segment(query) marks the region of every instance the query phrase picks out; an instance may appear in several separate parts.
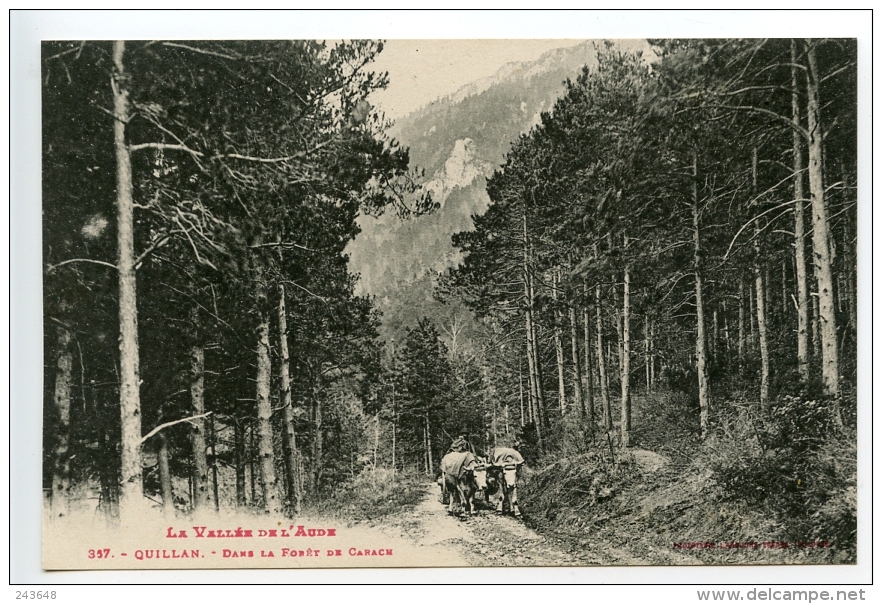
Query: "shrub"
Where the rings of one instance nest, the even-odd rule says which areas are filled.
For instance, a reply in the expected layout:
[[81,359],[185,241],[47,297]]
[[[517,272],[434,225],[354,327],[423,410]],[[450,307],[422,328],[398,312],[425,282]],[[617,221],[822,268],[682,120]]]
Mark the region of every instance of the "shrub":
[[722,416],[720,424],[721,438],[712,467],[722,498],[760,507],[770,514],[782,531],[782,537],[792,540],[828,541],[836,544],[837,561],[853,560],[856,544],[856,440],[853,431],[836,429],[830,399],[797,397],[785,394],[776,401],[768,417],[761,420],[742,405],[732,404],[729,413]]
[[352,480],[338,485],[325,497],[312,506],[319,515],[333,516],[355,521],[376,519],[412,507],[421,500],[424,490],[425,478],[415,476],[402,472],[397,472],[394,477],[391,470],[366,468]]

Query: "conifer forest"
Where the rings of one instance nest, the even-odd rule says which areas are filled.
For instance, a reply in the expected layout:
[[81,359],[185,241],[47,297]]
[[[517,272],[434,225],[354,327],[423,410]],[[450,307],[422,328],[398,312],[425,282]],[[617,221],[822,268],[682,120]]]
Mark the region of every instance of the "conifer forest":
[[364,504],[374,516],[408,504],[409,489],[435,488],[440,460],[461,434],[478,453],[493,445],[516,447],[526,460],[519,500],[526,525],[579,543],[577,532],[604,534],[624,518],[661,541],[772,539],[826,544],[803,561],[855,563],[857,543],[857,41],[850,39],[781,39],[648,40],[645,51],[597,41],[591,64],[575,69],[529,127],[511,137],[479,185],[487,202],[443,241],[457,260],[425,275],[423,296],[411,295],[416,283],[397,280],[384,294],[398,309],[361,290],[350,257],[365,217],[429,225],[448,203],[376,106],[370,95],[396,83],[371,66],[385,45],[378,41],[192,41],[43,42],[42,52],[44,388],[43,488],[47,518],[54,523],[83,513],[112,525],[131,523],[147,512],[182,518],[225,511],[279,518],[343,508],[373,481],[391,484],[392,491]]

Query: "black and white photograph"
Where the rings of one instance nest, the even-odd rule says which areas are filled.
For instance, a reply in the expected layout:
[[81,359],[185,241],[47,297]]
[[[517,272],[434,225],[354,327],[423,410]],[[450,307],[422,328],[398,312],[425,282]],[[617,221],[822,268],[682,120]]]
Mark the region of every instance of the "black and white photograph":
[[858,44],[855,38],[595,38],[583,39],[296,39],[46,40],[41,43],[43,408],[42,415],[42,562],[44,570],[113,569],[855,565],[858,558],[858,497],[858,290],[869,285],[858,280]]

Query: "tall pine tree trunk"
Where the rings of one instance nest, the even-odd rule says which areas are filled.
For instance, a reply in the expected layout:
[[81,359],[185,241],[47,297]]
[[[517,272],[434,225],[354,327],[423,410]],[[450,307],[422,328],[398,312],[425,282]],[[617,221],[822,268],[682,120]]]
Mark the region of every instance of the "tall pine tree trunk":
[[757,319],[759,334],[759,340],[761,359],[761,369],[760,402],[764,412],[768,412],[770,407],[769,389],[770,373],[769,351],[768,347],[766,307],[764,299],[765,284],[762,270],[757,268],[755,272],[756,286],[756,299]]
[[569,318],[571,330],[571,348],[573,367],[574,399],[574,403],[580,411],[582,419],[584,419],[586,412],[582,389],[582,370],[579,355],[579,343],[576,314],[575,308],[570,304],[569,311]]
[[525,295],[525,314],[528,360],[528,371],[530,376],[531,390],[531,397],[535,404],[534,422],[537,432],[537,439],[541,450],[543,448],[542,439],[543,424],[545,417],[544,393],[539,366],[535,329],[533,318],[534,294],[533,290],[527,225],[526,208],[523,217],[523,231],[524,261],[523,268]]
[[[631,418],[630,367],[631,340],[630,325],[630,267],[626,267],[624,273],[622,317],[622,357],[620,362],[621,370],[621,429],[622,445],[625,449],[630,446]],[[627,237],[623,243],[627,247]]]
[[837,324],[834,305],[833,272],[827,211],[823,179],[823,140],[819,88],[820,82],[814,41],[808,39],[806,51],[808,62],[807,86],[808,150],[808,164],[809,180],[812,202],[813,247],[815,270],[818,286],[821,344],[821,368],[826,393],[834,398],[834,412],[837,423],[841,424],[839,405],[840,386]]
[[519,378],[519,392],[520,414],[520,421],[519,425],[522,427],[526,424],[525,416],[525,402],[524,398],[523,375],[523,363],[521,358],[519,356],[518,360]]
[[285,455],[285,463],[288,497],[288,505],[295,514],[299,514],[301,509],[301,498],[297,476],[298,455],[291,393],[287,319],[284,284],[278,283],[279,296],[278,317],[280,350],[280,403],[283,409],[284,417],[283,444]]
[[743,276],[739,276],[738,303],[738,353],[739,373],[744,373],[744,365],[746,346],[745,315],[744,293],[745,287]]
[[650,358],[651,343],[650,332],[650,327],[651,319],[647,314],[644,318],[643,329],[644,327],[644,351],[645,385],[645,389],[647,393],[650,393],[652,389],[651,377]]
[[656,389],[657,380],[656,369],[656,359],[655,336],[655,321],[651,321],[650,326],[650,390],[654,392]]
[[700,232],[697,163],[697,154],[693,152],[693,229],[694,251],[695,291],[696,319],[696,368],[698,380],[698,385],[700,416],[700,435],[702,439],[707,438],[709,425],[710,386],[707,367],[707,342],[704,311],[702,255]]
[[258,445],[258,454],[264,510],[267,514],[276,515],[279,511],[278,485],[275,471],[272,422],[272,409],[270,396],[271,372],[269,317],[266,309],[267,303],[266,283],[262,268],[257,266],[256,290],[258,322],[257,329],[257,363],[256,386]]
[[173,518],[175,509],[173,498],[173,491],[170,467],[170,457],[167,437],[165,431],[160,431],[157,435],[158,446],[157,447],[157,452],[160,480],[160,484],[163,512],[166,517]]
[[113,71],[112,84],[114,104],[114,142],[116,158],[117,228],[117,265],[119,278],[120,368],[121,467],[120,518],[123,526],[138,522],[140,508],[144,505],[143,494],[141,453],[141,418],[139,388],[139,358],[133,212],[133,184],[130,152],[126,139],[125,127],[129,120],[129,97],[130,75],[126,72],[123,61],[125,45],[122,40],[113,43]]
[[[601,287],[598,283],[595,287],[596,333],[596,348],[600,389],[603,408],[603,421],[605,430],[608,431],[612,430],[612,424],[611,407],[609,387],[604,353],[602,316],[601,305]],[[597,255],[597,250],[595,244],[595,258]]]
[[[595,411],[594,374],[592,359],[592,341],[590,327],[590,315],[587,303],[582,312],[584,339],[584,346],[585,368],[584,372],[586,388],[587,404],[587,420],[591,426],[593,426]],[[587,283],[585,287],[587,299]]]
[[554,303],[553,318],[554,316],[554,327],[553,336],[555,347],[558,378],[559,404],[561,417],[563,419],[566,412],[566,398],[564,357],[562,341],[560,313],[557,306],[558,300],[558,290],[560,283],[560,276],[559,269],[554,269],[552,276],[552,296]]
[[246,470],[247,460],[245,452],[245,429],[240,419],[236,418],[234,421],[234,446],[235,466],[236,488],[236,504],[238,509],[243,509],[247,506],[246,485]]
[[433,454],[432,453],[432,448],[431,429],[428,412],[425,413],[426,430],[427,456],[428,463],[427,475],[431,477],[434,466]]
[[54,394],[54,404],[58,422],[55,429],[55,444],[53,454],[51,505],[52,517],[57,518],[67,517],[69,513],[70,483],[70,455],[69,450],[70,428],[71,388],[72,364],[71,333],[66,325],[58,325],[58,342]]
[[[210,481],[208,473],[206,433],[206,422],[204,416],[191,420],[191,437],[193,468],[192,478],[194,491],[194,509],[198,511],[205,511],[213,509],[214,505]],[[190,382],[191,408],[193,416],[205,414],[204,389],[204,349],[201,343],[196,342],[195,337],[190,349]],[[195,327],[199,315],[194,307],[191,317]]]
[[321,400],[317,392],[313,392],[312,402],[313,406],[312,410],[313,426],[312,459],[312,467],[311,478],[313,493],[317,493],[320,488],[322,475],[323,457],[323,426],[322,407]]
[[[756,299],[756,315],[759,339],[759,345],[761,357],[761,369],[760,400],[763,411],[768,413],[770,404],[769,393],[770,368],[767,332],[767,321],[765,295],[764,269],[761,265],[760,231],[761,231],[758,218],[755,224],[756,233],[754,246],[756,259],[754,267]],[[755,197],[758,190],[757,180],[758,176],[758,151],[755,146],[753,150],[752,175],[752,189]]]

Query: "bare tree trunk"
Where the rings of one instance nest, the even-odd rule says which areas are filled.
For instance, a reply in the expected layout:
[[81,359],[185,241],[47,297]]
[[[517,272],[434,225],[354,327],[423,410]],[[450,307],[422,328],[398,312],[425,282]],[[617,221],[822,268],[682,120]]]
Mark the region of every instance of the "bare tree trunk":
[[323,426],[322,407],[321,400],[317,393],[313,393],[313,426],[314,432],[313,437],[312,458],[312,476],[313,492],[317,492],[320,488],[321,480],[323,469]]
[[656,389],[657,382],[656,367],[655,329],[655,321],[650,321],[650,377],[650,388],[653,393]]
[[[757,321],[761,359],[761,376],[760,399],[762,410],[767,413],[770,409],[769,390],[769,376],[770,370],[766,318],[764,271],[760,264],[761,252],[759,235],[761,230],[758,219],[755,223],[756,233],[754,246],[756,258],[754,268],[756,287],[756,305]],[[753,152],[752,175],[753,184],[751,185],[755,196],[757,192],[758,149],[754,147]]]
[[603,337],[601,303],[601,289],[599,284],[595,286],[596,310],[596,321],[597,343],[596,348],[600,388],[603,407],[603,421],[605,430],[608,431],[612,430],[612,425],[611,406],[609,388],[603,346]]
[[757,269],[755,274],[756,276],[756,283],[757,315],[759,334],[759,339],[761,358],[761,379],[760,398],[761,406],[765,412],[769,412],[770,404],[769,393],[770,369],[765,308],[764,293],[765,285],[762,270]]
[[645,389],[647,393],[651,393],[651,380],[650,357],[650,325],[651,319],[647,314],[644,318],[643,329],[644,327],[644,358],[645,380]]
[[157,434],[158,444],[157,456],[158,461],[163,512],[166,517],[174,517],[175,509],[173,497],[173,491],[171,474],[169,462],[169,456],[168,440],[165,432],[161,431]]
[[808,120],[809,141],[808,146],[808,167],[812,204],[813,245],[815,272],[818,284],[821,342],[821,368],[826,393],[834,398],[834,413],[837,422],[841,425],[841,416],[839,408],[840,385],[837,328],[834,304],[833,277],[829,230],[823,178],[823,149],[819,91],[820,80],[815,53],[815,42],[807,39],[808,72],[807,76]]
[[256,390],[258,429],[258,453],[264,509],[267,514],[276,515],[279,511],[278,483],[275,472],[272,421],[272,409],[270,396],[271,370],[269,327],[269,318],[266,309],[266,282],[260,266],[257,266],[258,273],[256,283],[258,320],[257,333],[257,361]]
[[427,412],[425,417],[426,423],[426,434],[427,446],[428,466],[427,475],[431,477],[434,466],[434,463],[432,451],[432,447],[431,430],[429,417]]
[[554,269],[552,276],[552,296],[555,308],[553,312],[554,322],[553,336],[555,347],[557,365],[558,381],[559,403],[561,419],[565,417],[566,409],[565,378],[564,357],[561,334],[560,319],[560,313],[557,307],[558,297],[558,289],[560,282],[560,278],[559,269]]
[[[119,483],[114,469],[111,464],[99,464],[98,471],[101,488],[101,505],[108,521],[112,522],[119,517]],[[103,458],[111,460],[116,451],[116,447],[107,431],[104,421],[98,421],[98,436],[100,451]],[[102,419],[107,419],[107,413],[102,413]]]
[[[723,345],[724,351],[727,356],[731,351],[731,342],[729,321],[726,302],[724,299],[721,304],[722,323],[723,323],[722,329],[723,337]],[[725,362],[728,366],[728,357]]]
[[782,262],[782,287],[781,310],[782,323],[786,323],[788,321],[789,307],[788,305],[790,304],[787,284],[787,263],[786,260]]
[[215,426],[215,415],[208,416],[209,426],[209,439],[212,463],[211,464],[214,507],[215,511],[220,511],[218,474],[216,446],[217,436]]
[[[626,448],[630,446],[631,416],[630,371],[630,355],[631,351],[630,338],[630,267],[626,267],[624,274],[622,320],[622,332],[621,387],[622,402],[621,409],[621,425],[622,447]],[[627,246],[627,237],[623,245]]]
[[279,294],[278,316],[280,347],[280,403],[283,409],[284,417],[283,445],[285,453],[285,464],[288,493],[288,505],[295,514],[299,514],[301,510],[301,496],[297,476],[298,454],[294,421],[294,414],[291,393],[287,319],[284,285],[280,282],[278,286]]
[[744,289],[745,291],[744,277],[740,275],[739,279],[738,302],[738,351],[739,373],[743,373],[744,369],[745,346],[746,342],[745,321]]
[[700,235],[697,154],[693,151],[693,225],[696,318],[696,367],[698,382],[700,417],[700,436],[702,440],[708,436],[709,424],[710,387],[707,366],[707,348],[703,291],[703,273],[701,261],[702,252]]
[[71,385],[72,365],[71,332],[65,325],[58,325],[58,344],[54,394],[54,404],[58,420],[56,428],[53,462],[51,501],[51,510],[53,518],[60,518],[69,516],[70,480],[70,458],[69,451],[70,429]]
[[757,342],[757,331],[755,301],[754,289],[751,285],[751,292],[748,296],[749,306],[750,332],[749,343],[751,354],[755,353]]
[[[395,397],[394,383],[392,389],[392,466],[393,479],[394,481],[397,467],[397,459],[396,457],[397,451],[396,444],[397,446],[396,438],[398,418]],[[394,356],[394,349],[393,351],[393,358]]]
[[544,393],[541,381],[541,374],[539,369],[535,330],[533,322],[533,306],[534,300],[530,260],[526,210],[525,208],[523,218],[524,270],[525,303],[525,323],[527,342],[528,370],[530,376],[531,398],[535,405],[534,422],[537,433],[537,438],[540,450],[543,449],[542,435],[544,414]]
[[256,436],[256,422],[251,425],[249,448],[248,451],[248,461],[250,481],[251,499],[251,503],[253,507],[256,507],[258,501],[257,484],[256,478],[257,472],[255,468],[255,453],[257,449]]
[[519,356],[519,391],[520,413],[520,425],[522,428],[525,424],[525,408],[523,380],[523,373],[522,360]]
[[[845,296],[847,304],[849,327],[852,333],[856,333],[857,325],[857,307],[856,284],[857,257],[856,242],[854,234],[854,226],[849,212],[847,212],[843,220],[843,235],[845,251],[843,255],[844,259],[844,275],[843,273]],[[846,188],[849,184],[849,177],[844,168],[842,178]]]
[[[212,493],[208,473],[206,434],[206,424],[204,416],[191,420],[191,440],[193,465],[194,509],[198,511],[205,511],[214,507]],[[195,342],[190,349],[190,387],[192,411],[194,416],[205,415],[204,392],[204,349],[201,343]],[[198,314],[195,307],[191,314],[191,319],[197,326]]]
[[247,504],[246,491],[246,467],[245,444],[245,430],[238,418],[234,422],[234,446],[236,477],[236,497],[237,507],[241,509],[245,508]]
[[821,358],[820,318],[818,297],[817,293],[812,293],[810,296],[813,316],[811,321],[812,329],[812,342],[813,356],[816,362],[820,362]]
[[[592,427],[594,425],[595,409],[594,375],[592,359],[592,342],[590,330],[590,319],[589,310],[586,303],[583,313],[584,349],[585,363],[585,380],[587,392],[587,420]],[[586,298],[587,296],[587,283],[586,285]]]
[[120,373],[121,461],[120,519],[124,526],[137,523],[143,500],[141,453],[141,417],[139,387],[139,350],[138,341],[136,279],[134,247],[133,189],[130,151],[126,139],[125,127],[129,120],[129,91],[130,77],[125,69],[123,61],[125,46],[124,41],[115,41],[113,47],[114,72],[111,80],[114,100],[114,142],[116,158],[118,273],[119,277]]
[[574,387],[574,404],[580,409],[581,417],[584,419],[586,412],[582,389],[582,375],[581,362],[579,356],[579,343],[575,308],[571,305],[569,308],[569,316],[571,331],[571,345],[574,379],[573,377]]

